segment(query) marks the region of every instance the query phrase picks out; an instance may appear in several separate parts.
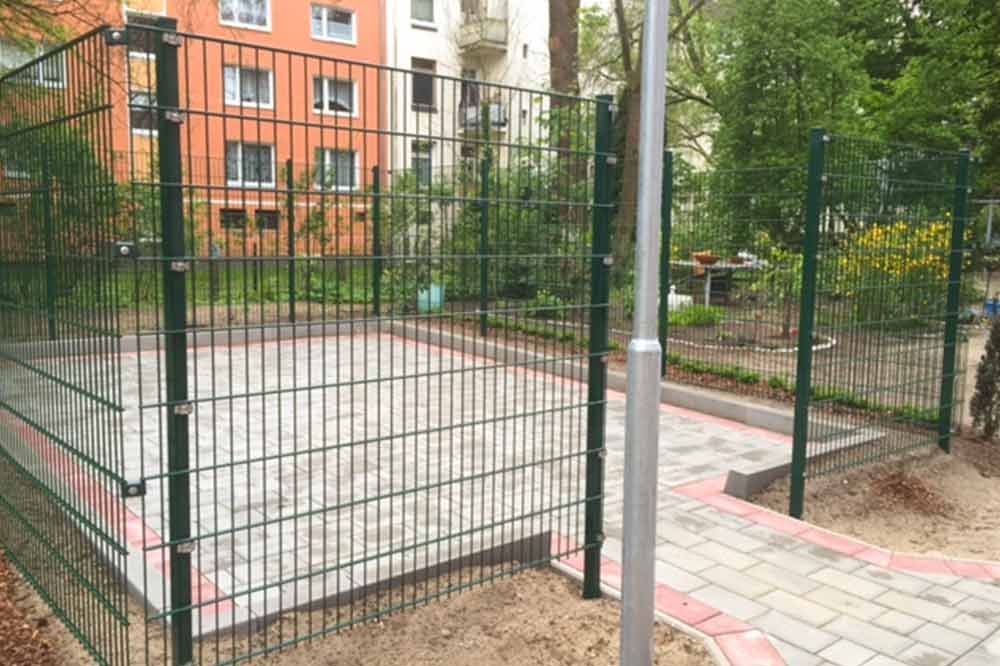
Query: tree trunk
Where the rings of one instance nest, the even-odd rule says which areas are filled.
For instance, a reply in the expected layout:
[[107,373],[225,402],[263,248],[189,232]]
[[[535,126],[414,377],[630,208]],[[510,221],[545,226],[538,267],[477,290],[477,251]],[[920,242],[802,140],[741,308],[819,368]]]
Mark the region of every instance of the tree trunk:
[[637,190],[639,161],[641,89],[640,69],[633,69],[622,94],[621,105],[624,118],[624,140],[620,145],[622,164],[621,186],[618,212],[613,231],[613,253],[616,265],[622,267],[619,272],[624,275],[631,264],[635,238]]
[[551,87],[554,91],[574,95],[579,95],[578,19],[580,0],[549,0],[549,34],[550,80]]

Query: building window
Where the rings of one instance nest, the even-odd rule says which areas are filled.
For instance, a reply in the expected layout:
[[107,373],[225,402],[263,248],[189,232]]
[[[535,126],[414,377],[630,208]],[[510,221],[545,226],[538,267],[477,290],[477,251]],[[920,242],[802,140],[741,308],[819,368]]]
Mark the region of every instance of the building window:
[[235,142],[226,142],[226,178],[230,185],[241,186],[274,186],[274,153],[273,146],[266,144],[258,144]]
[[321,113],[356,114],[356,83],[352,81],[320,77],[313,78],[314,111]]
[[6,178],[17,179],[30,178],[30,171],[28,161],[23,154],[14,155],[8,150],[4,150],[0,155],[0,165]]
[[[13,80],[23,83],[55,88],[63,88],[66,84],[65,53],[51,55],[18,73]],[[26,50],[13,43],[0,40],[0,72],[19,68],[44,53],[46,46],[40,46],[34,51]]]
[[270,0],[219,0],[220,23],[237,27],[264,30],[270,30]]
[[130,55],[140,57],[155,58],[156,48],[156,32],[147,28],[156,26],[156,18],[128,12],[126,13],[127,35]]
[[412,105],[419,110],[432,110],[435,106],[435,79],[436,65],[435,61],[419,58],[412,58],[411,65],[413,70],[412,77]]
[[278,230],[279,226],[279,213],[277,210],[269,209],[259,209],[255,211],[256,222],[258,230]]
[[529,55],[529,46],[526,42],[522,47],[522,58],[527,59]]
[[220,225],[222,229],[231,230],[242,230],[246,228],[247,215],[245,209],[220,209]]
[[434,23],[434,0],[411,0],[411,16],[412,20],[427,23]]
[[138,133],[151,134],[156,132],[157,128],[157,121],[155,108],[156,102],[154,95],[149,92],[132,92],[130,95],[130,126],[132,131]]
[[462,69],[462,78],[460,92],[460,106],[464,108],[469,107],[477,107],[480,103],[480,90],[478,82],[476,81],[477,75],[476,70],[468,69]]
[[247,68],[236,66],[226,66],[224,69],[225,99],[226,104],[253,106],[261,108],[273,108],[273,76],[269,70]]
[[411,145],[411,166],[415,179],[416,185],[427,187],[431,184],[433,175],[432,154],[432,144],[428,141],[414,141]]
[[358,169],[357,152],[352,150],[332,149],[316,149],[315,161],[317,166],[316,186],[320,189],[348,191],[356,189],[358,181]]
[[335,7],[320,5],[312,5],[312,34],[314,38],[352,44],[356,44],[356,16],[354,12]]

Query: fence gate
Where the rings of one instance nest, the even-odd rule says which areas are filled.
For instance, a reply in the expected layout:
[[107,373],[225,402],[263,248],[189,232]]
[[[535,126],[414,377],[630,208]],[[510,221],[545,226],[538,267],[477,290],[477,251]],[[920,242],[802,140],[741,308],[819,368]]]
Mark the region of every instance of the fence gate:
[[397,69],[177,32],[168,19],[93,32],[1,80],[4,171],[0,250],[1,471],[2,544],[100,662],[202,664],[241,662],[573,554],[586,560],[585,596],[599,596],[610,241],[610,98],[592,100]]
[[128,489],[123,450],[123,390],[119,286],[114,280],[121,231],[116,213],[119,194],[113,171],[113,105],[121,82],[110,77],[113,55],[101,30],[70,42],[0,78],[0,374],[0,538],[9,561],[14,563],[99,663],[119,664],[128,662],[128,611],[124,573],[127,566],[129,517],[121,498]]
[[[961,404],[962,340],[958,327],[966,237],[967,200],[971,190],[969,153],[950,153],[851,139],[815,130],[811,133],[796,398],[791,514],[802,516],[805,480],[936,444],[947,452]],[[815,351],[812,342],[819,337],[834,342],[827,351]]]

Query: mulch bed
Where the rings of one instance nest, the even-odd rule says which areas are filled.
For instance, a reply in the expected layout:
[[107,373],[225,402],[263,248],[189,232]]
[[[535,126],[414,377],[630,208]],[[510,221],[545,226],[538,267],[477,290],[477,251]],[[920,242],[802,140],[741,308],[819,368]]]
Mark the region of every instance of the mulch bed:
[[55,666],[61,662],[57,659],[53,645],[47,636],[51,623],[57,621],[46,617],[31,618],[24,609],[24,603],[33,593],[16,572],[0,550],[0,666]]

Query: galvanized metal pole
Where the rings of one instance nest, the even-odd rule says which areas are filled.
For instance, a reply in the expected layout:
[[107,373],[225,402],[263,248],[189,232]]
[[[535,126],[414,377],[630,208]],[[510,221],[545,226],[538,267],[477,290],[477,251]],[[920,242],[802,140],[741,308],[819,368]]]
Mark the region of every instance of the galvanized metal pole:
[[610,219],[613,202],[611,192],[611,174],[612,96],[604,95],[597,98],[595,125],[594,205],[592,213],[590,308],[587,431],[585,542],[583,597],[589,599],[600,598],[600,565],[603,540],[604,458],[606,450],[606,424],[607,370],[610,273]]
[[641,103],[635,273],[635,307],[632,339],[628,348],[626,435],[624,494],[622,620],[620,656],[622,666],[651,666],[653,659],[652,637],[654,612],[658,437],[659,433],[661,348],[658,336],[657,306],[658,294],[663,157],[669,10],[669,0],[646,0],[641,83],[642,97]]
[[790,516],[800,519],[803,515],[809,424],[809,406],[811,398],[811,381],[813,334],[816,304],[817,268],[820,218],[822,214],[825,171],[826,148],[829,138],[824,129],[813,129],[810,133],[810,148],[807,189],[806,229],[804,238],[800,317],[796,374],[796,398],[794,411],[793,440],[790,487]]
[[[189,428],[191,409],[188,395],[186,297],[186,272],[189,268],[184,231],[180,125],[183,119],[179,112],[178,42],[171,33],[156,33],[159,43],[156,62],[156,98],[160,107],[158,124],[159,170],[164,264],[163,275],[164,322],[167,446],[169,482],[170,598],[173,663],[177,666],[187,666],[193,662],[191,510],[190,495]],[[176,30],[176,21],[162,18],[156,26],[168,30]]]
[[939,412],[938,432],[939,436],[938,443],[940,448],[947,453],[951,453],[951,437],[954,402],[958,340],[958,322],[963,259],[965,247],[964,240],[966,219],[968,212],[968,198],[971,190],[970,177],[970,155],[968,151],[962,151],[958,160],[953,208],[946,312]]

